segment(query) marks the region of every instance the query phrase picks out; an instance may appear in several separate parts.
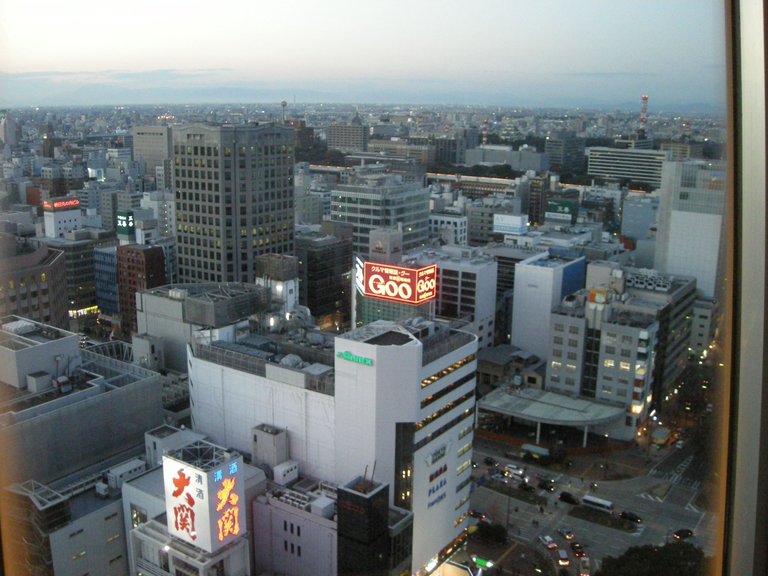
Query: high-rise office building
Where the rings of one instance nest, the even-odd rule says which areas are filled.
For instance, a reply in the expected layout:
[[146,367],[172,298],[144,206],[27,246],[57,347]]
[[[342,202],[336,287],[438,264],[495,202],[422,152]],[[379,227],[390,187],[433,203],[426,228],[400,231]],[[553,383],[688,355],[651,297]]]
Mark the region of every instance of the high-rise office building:
[[41,239],[50,247],[62,251],[65,257],[65,275],[67,306],[71,329],[75,331],[82,331],[86,326],[95,322],[97,318],[96,293],[94,274],[94,265],[93,252],[95,248],[116,245],[116,240],[113,234],[100,230],[92,230],[80,229],[65,234],[65,238],[49,238]]
[[350,240],[319,232],[305,232],[296,234],[296,255],[299,261],[298,267],[300,280],[299,287],[299,302],[309,308],[318,325],[325,330],[347,325],[351,317],[351,275],[353,256]]
[[653,314],[618,301],[609,302],[603,290],[583,290],[567,296],[551,313],[550,360],[547,365],[546,390],[571,396],[581,396],[599,401],[596,406],[605,405],[623,408],[623,414],[606,410],[602,419],[581,422],[596,434],[604,434],[623,440],[633,440],[639,427],[650,414],[654,385],[654,366],[659,325]]
[[664,164],[655,255],[655,268],[664,272],[695,277],[700,295],[708,299],[717,298],[717,288],[721,283],[724,255],[726,188],[725,168],[721,164],[702,161],[668,162]]
[[93,252],[95,289],[96,293],[96,303],[99,309],[101,317],[105,316],[117,321],[119,313],[119,302],[117,268],[117,246],[96,248]]
[[[171,173],[170,166],[172,150],[171,126],[133,126],[133,160],[145,163],[145,174],[153,180],[157,189],[167,189],[171,187]],[[163,181],[156,181],[156,176],[159,167],[163,176]]]
[[549,162],[552,169],[563,172],[577,172],[582,170],[585,163],[585,139],[577,137],[573,132],[558,132],[547,137],[545,143],[545,152],[549,157]]
[[68,327],[68,315],[65,255],[62,251],[54,249],[44,244],[38,245],[28,241],[21,241],[15,236],[8,234],[0,234],[0,310],[0,315],[20,314],[27,318],[61,328]]
[[655,230],[659,207],[659,197],[646,195],[630,194],[624,200],[622,206],[621,231],[621,235],[634,241],[643,240],[650,238]]
[[648,185],[652,189],[656,189],[661,185],[662,175],[662,164],[670,158],[671,152],[633,148],[627,148],[591,147],[588,153],[588,175],[598,177],[607,180],[616,180]]
[[344,151],[367,151],[369,128],[363,124],[360,116],[356,113],[349,123],[334,123],[329,125],[326,129],[326,140],[328,148]]
[[118,246],[117,251],[117,273],[121,327],[123,333],[127,335],[136,332],[137,328],[136,309],[136,292],[164,285],[166,283],[164,253],[163,249],[159,246],[135,245]]
[[532,256],[516,265],[511,337],[511,344],[535,354],[541,358],[548,358],[550,350],[550,329],[546,322],[542,322],[561,301],[566,296],[584,287],[586,274],[586,259],[582,256],[572,256],[566,251],[551,249],[549,251]]
[[228,125],[194,124],[173,129],[174,177],[176,196],[176,231],[179,259],[179,278],[181,282],[211,281],[215,282],[252,281],[254,276],[254,257],[266,253],[290,253],[294,250],[293,130],[289,127],[274,125]]
[[364,170],[347,184],[336,184],[332,192],[331,219],[337,221],[353,224],[353,251],[359,254],[367,254],[369,249],[369,236],[371,229],[383,227],[402,227],[404,250],[414,249],[426,244],[429,234],[429,189],[419,184],[405,184],[400,177],[377,173],[366,175]]
[[[545,216],[547,205],[547,194],[550,187],[550,178],[549,174],[542,175],[529,178],[527,182],[528,194],[528,203],[527,207],[530,224],[543,224],[545,220]],[[525,204],[522,209],[525,210]]]

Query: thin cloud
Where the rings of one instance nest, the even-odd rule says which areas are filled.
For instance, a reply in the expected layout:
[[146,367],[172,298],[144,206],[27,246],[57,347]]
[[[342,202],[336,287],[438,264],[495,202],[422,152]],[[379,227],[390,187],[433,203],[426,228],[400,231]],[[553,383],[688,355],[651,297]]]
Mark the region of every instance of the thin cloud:
[[659,73],[627,72],[562,72],[554,74],[557,76],[577,77],[584,78],[624,78],[628,77],[633,78],[647,78],[660,77]]

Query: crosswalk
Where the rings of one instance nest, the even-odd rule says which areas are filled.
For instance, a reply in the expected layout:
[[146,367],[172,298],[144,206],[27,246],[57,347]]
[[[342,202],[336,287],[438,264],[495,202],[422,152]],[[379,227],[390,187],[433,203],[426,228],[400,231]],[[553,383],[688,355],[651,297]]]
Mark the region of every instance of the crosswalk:
[[647,493],[640,493],[642,494],[638,494],[638,497],[648,500],[658,502],[663,502],[664,498]]

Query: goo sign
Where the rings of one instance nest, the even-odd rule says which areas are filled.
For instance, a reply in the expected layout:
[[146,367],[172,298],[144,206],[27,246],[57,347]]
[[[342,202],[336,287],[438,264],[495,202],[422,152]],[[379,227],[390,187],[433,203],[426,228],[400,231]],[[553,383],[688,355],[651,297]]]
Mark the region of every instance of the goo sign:
[[413,269],[369,262],[364,262],[364,278],[363,293],[368,296],[385,300],[415,305],[421,304],[435,298],[437,294],[437,266],[433,265],[419,269]]

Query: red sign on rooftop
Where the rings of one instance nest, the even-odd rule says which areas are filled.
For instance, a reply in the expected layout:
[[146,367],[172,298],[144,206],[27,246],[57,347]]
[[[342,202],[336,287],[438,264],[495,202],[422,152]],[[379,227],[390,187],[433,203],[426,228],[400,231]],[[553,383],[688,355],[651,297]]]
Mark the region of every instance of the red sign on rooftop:
[[432,265],[419,269],[413,269],[384,264],[364,262],[364,274],[363,293],[367,296],[384,300],[414,305],[418,305],[434,299],[437,295],[437,265]]

